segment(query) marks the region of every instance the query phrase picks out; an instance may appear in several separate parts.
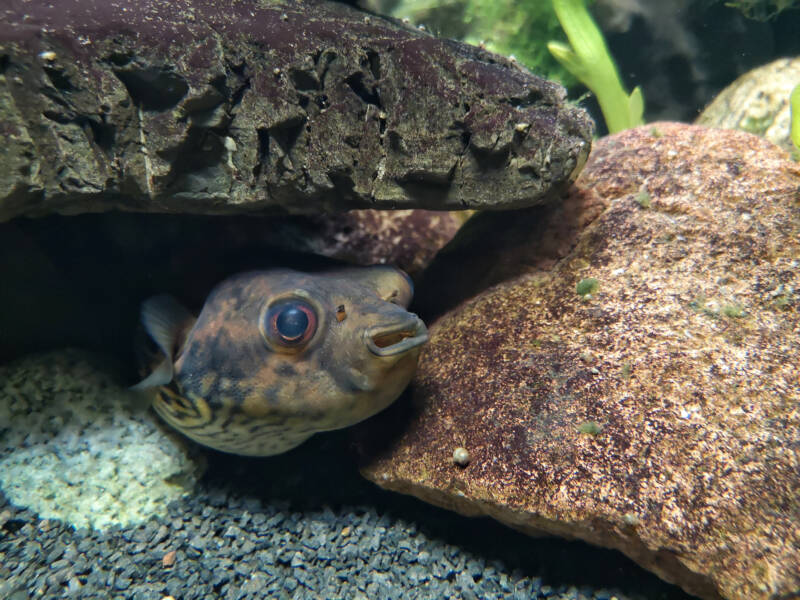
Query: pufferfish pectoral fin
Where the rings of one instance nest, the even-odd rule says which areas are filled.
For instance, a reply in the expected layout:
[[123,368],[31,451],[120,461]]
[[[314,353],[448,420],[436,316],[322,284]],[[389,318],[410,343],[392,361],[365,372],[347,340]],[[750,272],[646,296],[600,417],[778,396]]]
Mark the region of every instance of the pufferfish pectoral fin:
[[194,318],[192,314],[170,295],[159,295],[150,298],[143,303],[141,311],[141,321],[146,331],[156,344],[165,357],[155,370],[143,380],[130,388],[134,390],[141,390],[161,386],[170,382],[173,377],[173,362],[179,339]]
[[152,388],[159,387],[168,383],[173,379],[173,371],[172,360],[168,358],[163,361],[144,379],[138,383],[128,388],[133,391],[140,391]]

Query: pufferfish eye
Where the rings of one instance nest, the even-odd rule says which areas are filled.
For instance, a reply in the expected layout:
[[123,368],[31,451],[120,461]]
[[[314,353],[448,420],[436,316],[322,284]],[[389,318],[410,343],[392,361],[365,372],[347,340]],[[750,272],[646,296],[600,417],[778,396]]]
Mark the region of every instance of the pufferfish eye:
[[296,299],[286,299],[278,302],[268,308],[264,316],[264,332],[269,342],[288,348],[296,348],[302,346],[312,338],[317,329],[317,316],[313,307],[305,301]]

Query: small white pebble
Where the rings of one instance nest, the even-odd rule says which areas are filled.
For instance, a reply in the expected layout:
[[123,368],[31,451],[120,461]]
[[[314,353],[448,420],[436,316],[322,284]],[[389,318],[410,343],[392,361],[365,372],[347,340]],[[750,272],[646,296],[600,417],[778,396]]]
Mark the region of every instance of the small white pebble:
[[42,52],[38,55],[40,59],[47,61],[52,61],[56,59],[57,58],[57,54],[55,52],[51,51],[45,51],[43,52]]
[[454,463],[459,466],[464,467],[470,462],[470,455],[467,449],[462,447],[459,447],[454,450],[452,459]]

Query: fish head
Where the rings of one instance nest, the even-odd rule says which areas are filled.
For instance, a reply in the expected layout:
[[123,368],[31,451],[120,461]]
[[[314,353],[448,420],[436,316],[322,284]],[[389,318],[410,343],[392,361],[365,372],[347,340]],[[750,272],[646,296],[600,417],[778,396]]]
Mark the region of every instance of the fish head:
[[222,282],[210,295],[175,361],[175,378],[188,396],[205,398],[211,410],[274,422],[309,433],[346,427],[381,411],[398,397],[413,376],[421,347],[427,340],[427,331],[421,319],[406,310],[413,293],[411,281],[405,273],[389,266],[343,268],[319,273],[278,270],[244,273]]

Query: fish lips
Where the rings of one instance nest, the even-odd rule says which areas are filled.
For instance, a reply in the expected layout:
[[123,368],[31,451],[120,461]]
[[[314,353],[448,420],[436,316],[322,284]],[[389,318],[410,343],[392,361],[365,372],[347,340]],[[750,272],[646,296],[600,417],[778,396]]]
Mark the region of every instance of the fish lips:
[[367,347],[372,354],[381,357],[391,357],[400,355],[420,346],[428,341],[428,332],[424,322],[413,314],[410,318],[398,323],[373,327],[365,331],[364,336]]

